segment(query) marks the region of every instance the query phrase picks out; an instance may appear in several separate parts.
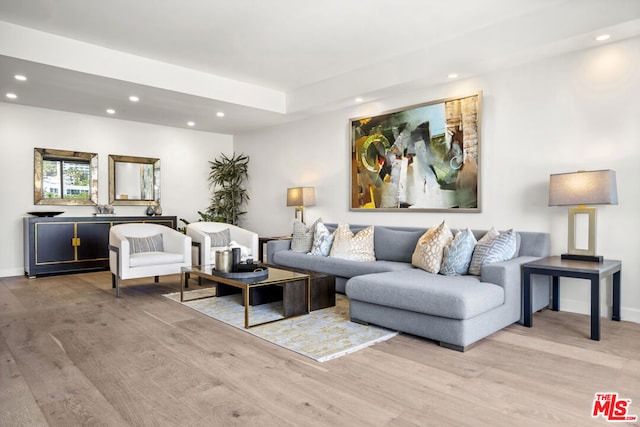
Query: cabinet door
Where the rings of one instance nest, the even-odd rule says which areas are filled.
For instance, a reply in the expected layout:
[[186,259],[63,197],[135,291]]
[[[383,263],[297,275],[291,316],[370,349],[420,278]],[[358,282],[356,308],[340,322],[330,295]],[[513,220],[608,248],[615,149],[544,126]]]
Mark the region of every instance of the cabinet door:
[[77,260],[89,260],[108,259],[109,255],[108,246],[110,223],[84,223],[78,222],[77,225],[76,235],[80,239],[77,248]]
[[37,223],[35,226],[35,240],[36,264],[63,262],[69,262],[75,260],[75,251],[72,243],[75,236],[73,223]]

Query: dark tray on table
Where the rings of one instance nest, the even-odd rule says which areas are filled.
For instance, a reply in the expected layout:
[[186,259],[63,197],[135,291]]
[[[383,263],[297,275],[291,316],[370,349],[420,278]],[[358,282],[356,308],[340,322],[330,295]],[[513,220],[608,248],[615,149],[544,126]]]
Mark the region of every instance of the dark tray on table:
[[213,269],[211,272],[212,275],[235,280],[244,281],[250,280],[251,281],[258,281],[267,278],[269,273],[268,269],[265,265],[258,263],[252,264],[239,264],[237,271],[231,272],[224,272]]

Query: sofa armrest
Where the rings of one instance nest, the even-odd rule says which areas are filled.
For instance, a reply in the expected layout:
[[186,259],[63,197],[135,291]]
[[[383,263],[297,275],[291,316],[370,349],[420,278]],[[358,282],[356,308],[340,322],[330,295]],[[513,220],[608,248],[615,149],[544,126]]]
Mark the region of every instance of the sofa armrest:
[[[540,258],[535,256],[521,256],[510,260],[484,265],[481,269],[481,280],[484,282],[494,283],[503,287],[505,295],[505,305],[508,305],[513,310],[517,309],[517,316],[514,320],[522,322],[522,265]],[[538,287],[539,295],[538,299],[534,294],[534,309],[538,310],[549,304],[549,294],[550,278],[543,276],[532,278],[532,286]]]
[[163,230],[162,234],[163,236],[163,246],[165,252],[178,253],[183,253],[187,252],[191,255],[191,237],[184,234],[173,229]]
[[275,264],[273,259],[276,252],[289,250],[291,245],[291,240],[271,240],[267,242],[267,264]]
[[533,261],[537,257],[521,256],[510,260],[483,265],[481,268],[481,281],[497,284],[505,288],[516,285],[514,284],[520,285],[521,279],[521,265],[527,262]]
[[211,239],[209,235],[205,232],[196,228],[192,227],[187,227],[186,232],[187,236],[191,237],[193,243],[196,243],[200,247],[195,251],[197,257],[199,254],[199,259],[195,260],[195,264],[202,265],[207,265],[211,255],[210,252],[211,243]]
[[[112,229],[109,234],[109,245],[110,271],[120,277],[122,277],[124,270],[129,268],[130,244],[127,238],[122,234]],[[111,250],[112,247],[118,250]]]

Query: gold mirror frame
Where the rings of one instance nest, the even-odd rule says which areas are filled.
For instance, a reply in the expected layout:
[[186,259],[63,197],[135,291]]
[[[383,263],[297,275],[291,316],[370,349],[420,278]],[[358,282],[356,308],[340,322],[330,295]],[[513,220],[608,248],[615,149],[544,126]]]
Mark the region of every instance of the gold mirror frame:
[[[159,205],[160,199],[160,159],[156,158],[137,157],[131,156],[109,155],[109,203],[112,205]],[[142,166],[147,165],[152,165],[153,169],[151,176],[146,178],[153,181],[141,184],[150,188],[154,197],[148,199],[124,198],[117,195],[116,188],[119,180],[125,180],[126,178],[121,176],[117,177],[117,163],[123,163],[138,164]],[[141,179],[145,179],[143,173],[141,173]]]
[[[91,153],[52,149],[34,148],[34,205],[96,205],[98,200],[98,158],[96,153]],[[43,164],[46,159],[69,160],[76,160],[88,161],[90,168],[89,191],[89,199],[43,198],[43,181],[44,175]]]

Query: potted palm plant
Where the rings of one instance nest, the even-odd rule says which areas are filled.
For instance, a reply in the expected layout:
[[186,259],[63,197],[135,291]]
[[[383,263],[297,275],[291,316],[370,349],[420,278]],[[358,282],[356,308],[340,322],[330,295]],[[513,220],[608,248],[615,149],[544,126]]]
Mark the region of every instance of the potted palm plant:
[[243,210],[243,206],[249,199],[248,192],[244,186],[245,182],[248,178],[248,167],[249,157],[243,154],[236,155],[235,152],[230,158],[223,153],[220,158],[210,162],[209,184],[213,192],[210,205],[208,209],[208,214],[212,215],[215,221],[238,225],[240,216],[247,212]]

